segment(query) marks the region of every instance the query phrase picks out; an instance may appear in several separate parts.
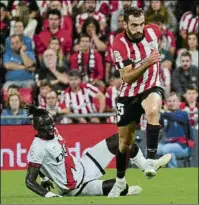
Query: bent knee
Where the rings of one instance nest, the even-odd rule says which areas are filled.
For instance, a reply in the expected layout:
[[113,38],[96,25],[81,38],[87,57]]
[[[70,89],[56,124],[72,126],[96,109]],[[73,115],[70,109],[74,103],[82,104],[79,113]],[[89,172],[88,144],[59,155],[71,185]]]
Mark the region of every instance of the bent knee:
[[145,112],[147,117],[153,117],[158,116],[159,112],[159,107],[157,106],[153,106],[151,107],[146,109]]
[[131,145],[122,143],[120,143],[119,148],[120,152],[123,153],[129,152],[131,148]]

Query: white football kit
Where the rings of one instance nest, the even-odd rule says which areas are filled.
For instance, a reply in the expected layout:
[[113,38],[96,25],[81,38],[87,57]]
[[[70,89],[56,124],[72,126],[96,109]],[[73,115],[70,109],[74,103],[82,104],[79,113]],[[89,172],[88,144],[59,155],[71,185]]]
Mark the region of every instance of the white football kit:
[[38,137],[35,137],[30,148],[28,156],[28,162],[33,166],[40,166],[41,172],[55,183],[61,195],[75,196],[80,195],[103,195],[102,186],[103,180],[96,180],[105,174],[104,168],[106,168],[110,162],[115,156],[109,151],[105,140],[101,141],[96,145],[88,150],[82,157],[81,159],[78,159],[71,154],[68,149],[65,141],[61,136],[55,128],[55,138],[51,140],[44,140]]

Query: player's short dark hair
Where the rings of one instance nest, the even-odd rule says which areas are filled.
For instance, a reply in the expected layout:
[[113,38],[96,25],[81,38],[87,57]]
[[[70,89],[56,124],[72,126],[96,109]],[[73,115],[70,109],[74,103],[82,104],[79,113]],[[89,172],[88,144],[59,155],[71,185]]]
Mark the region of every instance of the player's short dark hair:
[[71,70],[68,72],[68,76],[71,77],[77,77],[81,79],[81,75],[79,71],[77,70]]
[[52,88],[52,86],[50,82],[46,79],[42,79],[44,80],[41,80],[40,85],[40,87],[50,86],[48,87]]
[[197,87],[190,85],[186,88],[186,92],[189,90],[195,90],[197,93],[198,91]]
[[129,7],[131,8],[126,8],[124,11],[124,20],[127,24],[129,20],[129,16],[133,15],[135,17],[141,17],[139,16],[144,15],[144,11],[140,8],[136,7]]
[[57,9],[50,9],[49,11],[48,9],[47,15],[48,19],[50,15],[57,15],[60,20],[61,18],[61,12]]
[[181,57],[186,57],[186,56],[190,57],[191,60],[192,58],[191,54],[187,51],[183,51],[185,52],[182,52]]
[[12,89],[17,89],[19,92],[19,86],[15,84],[10,84],[12,85],[9,85],[7,90]]

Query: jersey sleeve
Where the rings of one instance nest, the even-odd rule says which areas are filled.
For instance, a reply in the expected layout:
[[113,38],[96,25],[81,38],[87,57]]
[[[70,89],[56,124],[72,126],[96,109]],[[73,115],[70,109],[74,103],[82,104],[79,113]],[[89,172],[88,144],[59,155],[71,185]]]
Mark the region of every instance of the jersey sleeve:
[[33,142],[33,143],[30,148],[28,155],[28,161],[29,165],[40,167],[38,166],[41,165],[44,159],[45,155],[45,149],[43,144],[41,143]]
[[118,38],[116,38],[113,43],[112,50],[113,50],[114,58],[116,64],[116,68],[119,69],[121,69],[127,66],[132,64],[132,60],[130,60],[130,50],[128,46],[126,41],[122,42],[122,40]]

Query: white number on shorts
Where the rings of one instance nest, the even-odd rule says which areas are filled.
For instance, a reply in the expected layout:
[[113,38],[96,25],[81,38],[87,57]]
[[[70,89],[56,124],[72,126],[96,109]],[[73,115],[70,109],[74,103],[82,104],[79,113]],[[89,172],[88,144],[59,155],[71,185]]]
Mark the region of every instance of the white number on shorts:
[[124,104],[118,103],[117,104],[117,115],[121,115],[120,116],[124,114]]

